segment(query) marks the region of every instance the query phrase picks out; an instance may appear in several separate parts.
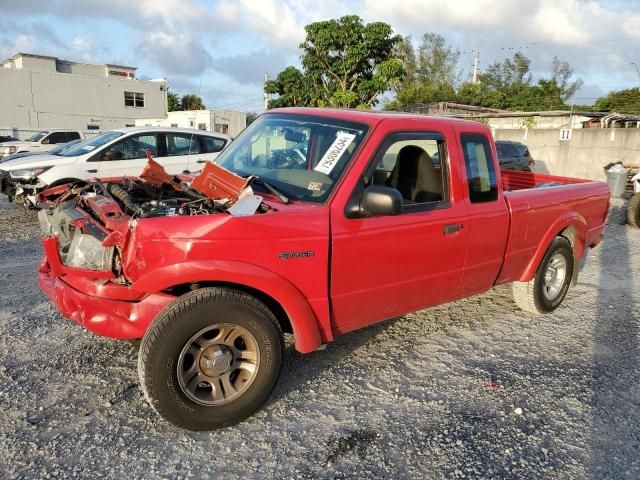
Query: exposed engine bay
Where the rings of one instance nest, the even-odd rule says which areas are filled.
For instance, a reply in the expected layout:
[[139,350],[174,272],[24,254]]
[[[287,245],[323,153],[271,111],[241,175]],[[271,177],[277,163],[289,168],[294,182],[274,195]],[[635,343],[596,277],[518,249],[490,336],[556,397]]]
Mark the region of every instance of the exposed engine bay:
[[254,195],[250,185],[252,178],[243,178],[213,163],[208,163],[200,174],[194,177],[186,178],[167,174],[162,166],[149,157],[149,163],[138,178],[128,178],[82,181],[53,188],[39,194],[38,205],[42,208],[38,216],[44,235],[57,237],[61,261],[68,266],[93,270],[111,270],[118,276],[120,272],[117,247],[122,247],[126,233],[132,222],[140,219],[156,217],[205,215],[227,213],[236,217],[268,212],[270,208],[262,202],[262,197]]

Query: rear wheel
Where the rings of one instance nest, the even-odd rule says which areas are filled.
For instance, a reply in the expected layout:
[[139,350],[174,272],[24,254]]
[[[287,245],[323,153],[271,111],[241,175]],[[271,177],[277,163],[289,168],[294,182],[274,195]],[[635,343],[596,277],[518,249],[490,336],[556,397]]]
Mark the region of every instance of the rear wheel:
[[627,220],[630,225],[636,228],[640,228],[640,193],[635,193],[632,197],[628,205],[627,212]]
[[550,313],[560,305],[566,296],[573,275],[574,261],[571,246],[565,238],[557,237],[550,246],[542,260],[534,278],[528,282],[513,282],[513,297],[519,308],[530,313],[539,314]]
[[262,302],[245,293],[225,288],[204,288],[189,293],[176,300],[155,319],[143,338],[139,353],[138,368],[141,385],[148,402],[165,419],[175,425],[190,430],[210,430],[235,424],[249,416],[262,405],[276,384],[280,371],[283,341],[282,331],[273,314]]

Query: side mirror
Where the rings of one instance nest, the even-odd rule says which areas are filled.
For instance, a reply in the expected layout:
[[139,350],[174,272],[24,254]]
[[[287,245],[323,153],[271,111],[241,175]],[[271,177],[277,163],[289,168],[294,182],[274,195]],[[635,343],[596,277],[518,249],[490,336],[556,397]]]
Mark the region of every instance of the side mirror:
[[361,206],[361,212],[369,216],[382,216],[397,215],[401,213],[402,207],[402,195],[397,189],[385,186],[371,185],[365,189],[362,195]]
[[122,160],[123,158],[123,152],[121,151],[117,151],[111,150],[106,152],[105,151],[104,160],[110,161],[113,160]]

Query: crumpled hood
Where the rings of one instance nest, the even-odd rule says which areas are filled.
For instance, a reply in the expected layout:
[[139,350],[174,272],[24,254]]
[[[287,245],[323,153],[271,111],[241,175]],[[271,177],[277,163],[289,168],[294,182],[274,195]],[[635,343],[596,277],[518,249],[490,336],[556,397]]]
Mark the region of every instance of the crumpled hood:
[[44,154],[35,155],[14,159],[6,162],[0,163],[0,170],[11,171],[22,169],[27,169],[57,165],[66,165],[74,163],[77,157],[67,157],[42,153]]

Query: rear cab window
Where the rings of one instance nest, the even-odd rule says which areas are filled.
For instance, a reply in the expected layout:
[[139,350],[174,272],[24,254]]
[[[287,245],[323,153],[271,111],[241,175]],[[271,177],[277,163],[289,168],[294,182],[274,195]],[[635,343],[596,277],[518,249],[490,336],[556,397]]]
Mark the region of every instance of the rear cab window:
[[495,169],[495,164],[489,140],[484,134],[461,134],[460,138],[464,157],[469,196],[471,203],[478,203],[491,202],[498,199],[498,190],[497,179]]

